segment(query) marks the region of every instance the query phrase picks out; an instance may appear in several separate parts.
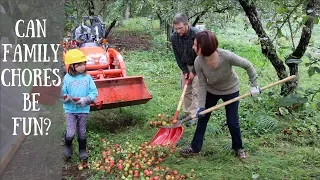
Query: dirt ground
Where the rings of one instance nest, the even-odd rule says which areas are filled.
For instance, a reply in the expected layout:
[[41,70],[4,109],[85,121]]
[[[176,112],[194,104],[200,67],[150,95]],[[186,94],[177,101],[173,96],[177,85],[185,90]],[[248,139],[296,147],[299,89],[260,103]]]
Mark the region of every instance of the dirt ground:
[[81,170],[83,171],[78,170],[77,164],[73,164],[73,165],[68,164],[67,166],[66,164],[64,168],[63,166],[62,180],[66,180],[69,178],[67,177],[72,177],[72,179],[79,180],[85,180],[89,178],[91,176],[87,173],[88,169]]
[[150,41],[151,37],[145,34],[140,34],[138,35],[133,33],[127,32],[115,32],[111,31],[110,35],[107,38],[107,40],[110,45],[110,47],[112,47],[118,50],[119,52],[124,51],[145,51],[150,49]]

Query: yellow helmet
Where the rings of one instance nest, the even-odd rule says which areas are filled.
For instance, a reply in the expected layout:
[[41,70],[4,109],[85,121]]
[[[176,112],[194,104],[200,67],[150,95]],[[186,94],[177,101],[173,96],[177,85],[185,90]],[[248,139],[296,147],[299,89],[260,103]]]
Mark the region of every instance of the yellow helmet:
[[86,56],[83,52],[78,49],[72,49],[68,51],[67,51],[65,55],[65,64],[69,65],[70,64],[78,63],[87,61],[87,57]]

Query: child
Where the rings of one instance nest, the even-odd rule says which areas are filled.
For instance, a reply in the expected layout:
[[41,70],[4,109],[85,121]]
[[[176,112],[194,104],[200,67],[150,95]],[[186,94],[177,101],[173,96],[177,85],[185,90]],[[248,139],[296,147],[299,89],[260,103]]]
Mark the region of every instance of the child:
[[64,151],[64,156],[68,161],[71,157],[73,152],[72,143],[76,130],[78,134],[79,154],[79,160],[86,161],[88,157],[86,150],[86,129],[88,114],[90,110],[90,105],[96,98],[98,94],[97,88],[91,76],[86,73],[86,69],[85,65],[87,59],[84,53],[77,49],[70,49],[65,55],[65,64],[69,65],[67,73],[64,77],[62,91],[63,95],[66,97],[64,101],[63,107],[65,111],[66,115],[66,129]]

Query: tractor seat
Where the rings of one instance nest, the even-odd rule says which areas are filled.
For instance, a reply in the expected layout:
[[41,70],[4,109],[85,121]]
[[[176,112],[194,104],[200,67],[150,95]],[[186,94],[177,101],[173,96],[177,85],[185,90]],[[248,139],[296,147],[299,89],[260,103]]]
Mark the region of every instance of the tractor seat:
[[101,44],[100,44],[96,42],[87,42],[82,44],[81,43],[80,48],[85,47],[102,47]]

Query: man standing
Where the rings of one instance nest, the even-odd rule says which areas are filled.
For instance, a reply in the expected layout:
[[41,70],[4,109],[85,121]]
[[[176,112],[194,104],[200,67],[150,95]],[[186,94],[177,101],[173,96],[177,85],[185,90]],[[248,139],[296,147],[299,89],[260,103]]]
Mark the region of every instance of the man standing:
[[[194,61],[197,56],[195,52],[192,48],[194,39],[196,35],[200,30],[189,25],[188,18],[187,16],[181,13],[175,15],[173,21],[174,31],[171,37],[171,41],[176,61],[178,65],[182,72],[181,75],[181,84],[183,88],[187,80],[189,81],[187,89],[183,100],[184,108],[183,106],[184,114],[179,119],[189,116],[196,115],[197,110],[198,106],[198,94],[197,90],[198,86],[198,78],[195,71],[194,66]],[[195,124],[194,120],[191,124]]]

